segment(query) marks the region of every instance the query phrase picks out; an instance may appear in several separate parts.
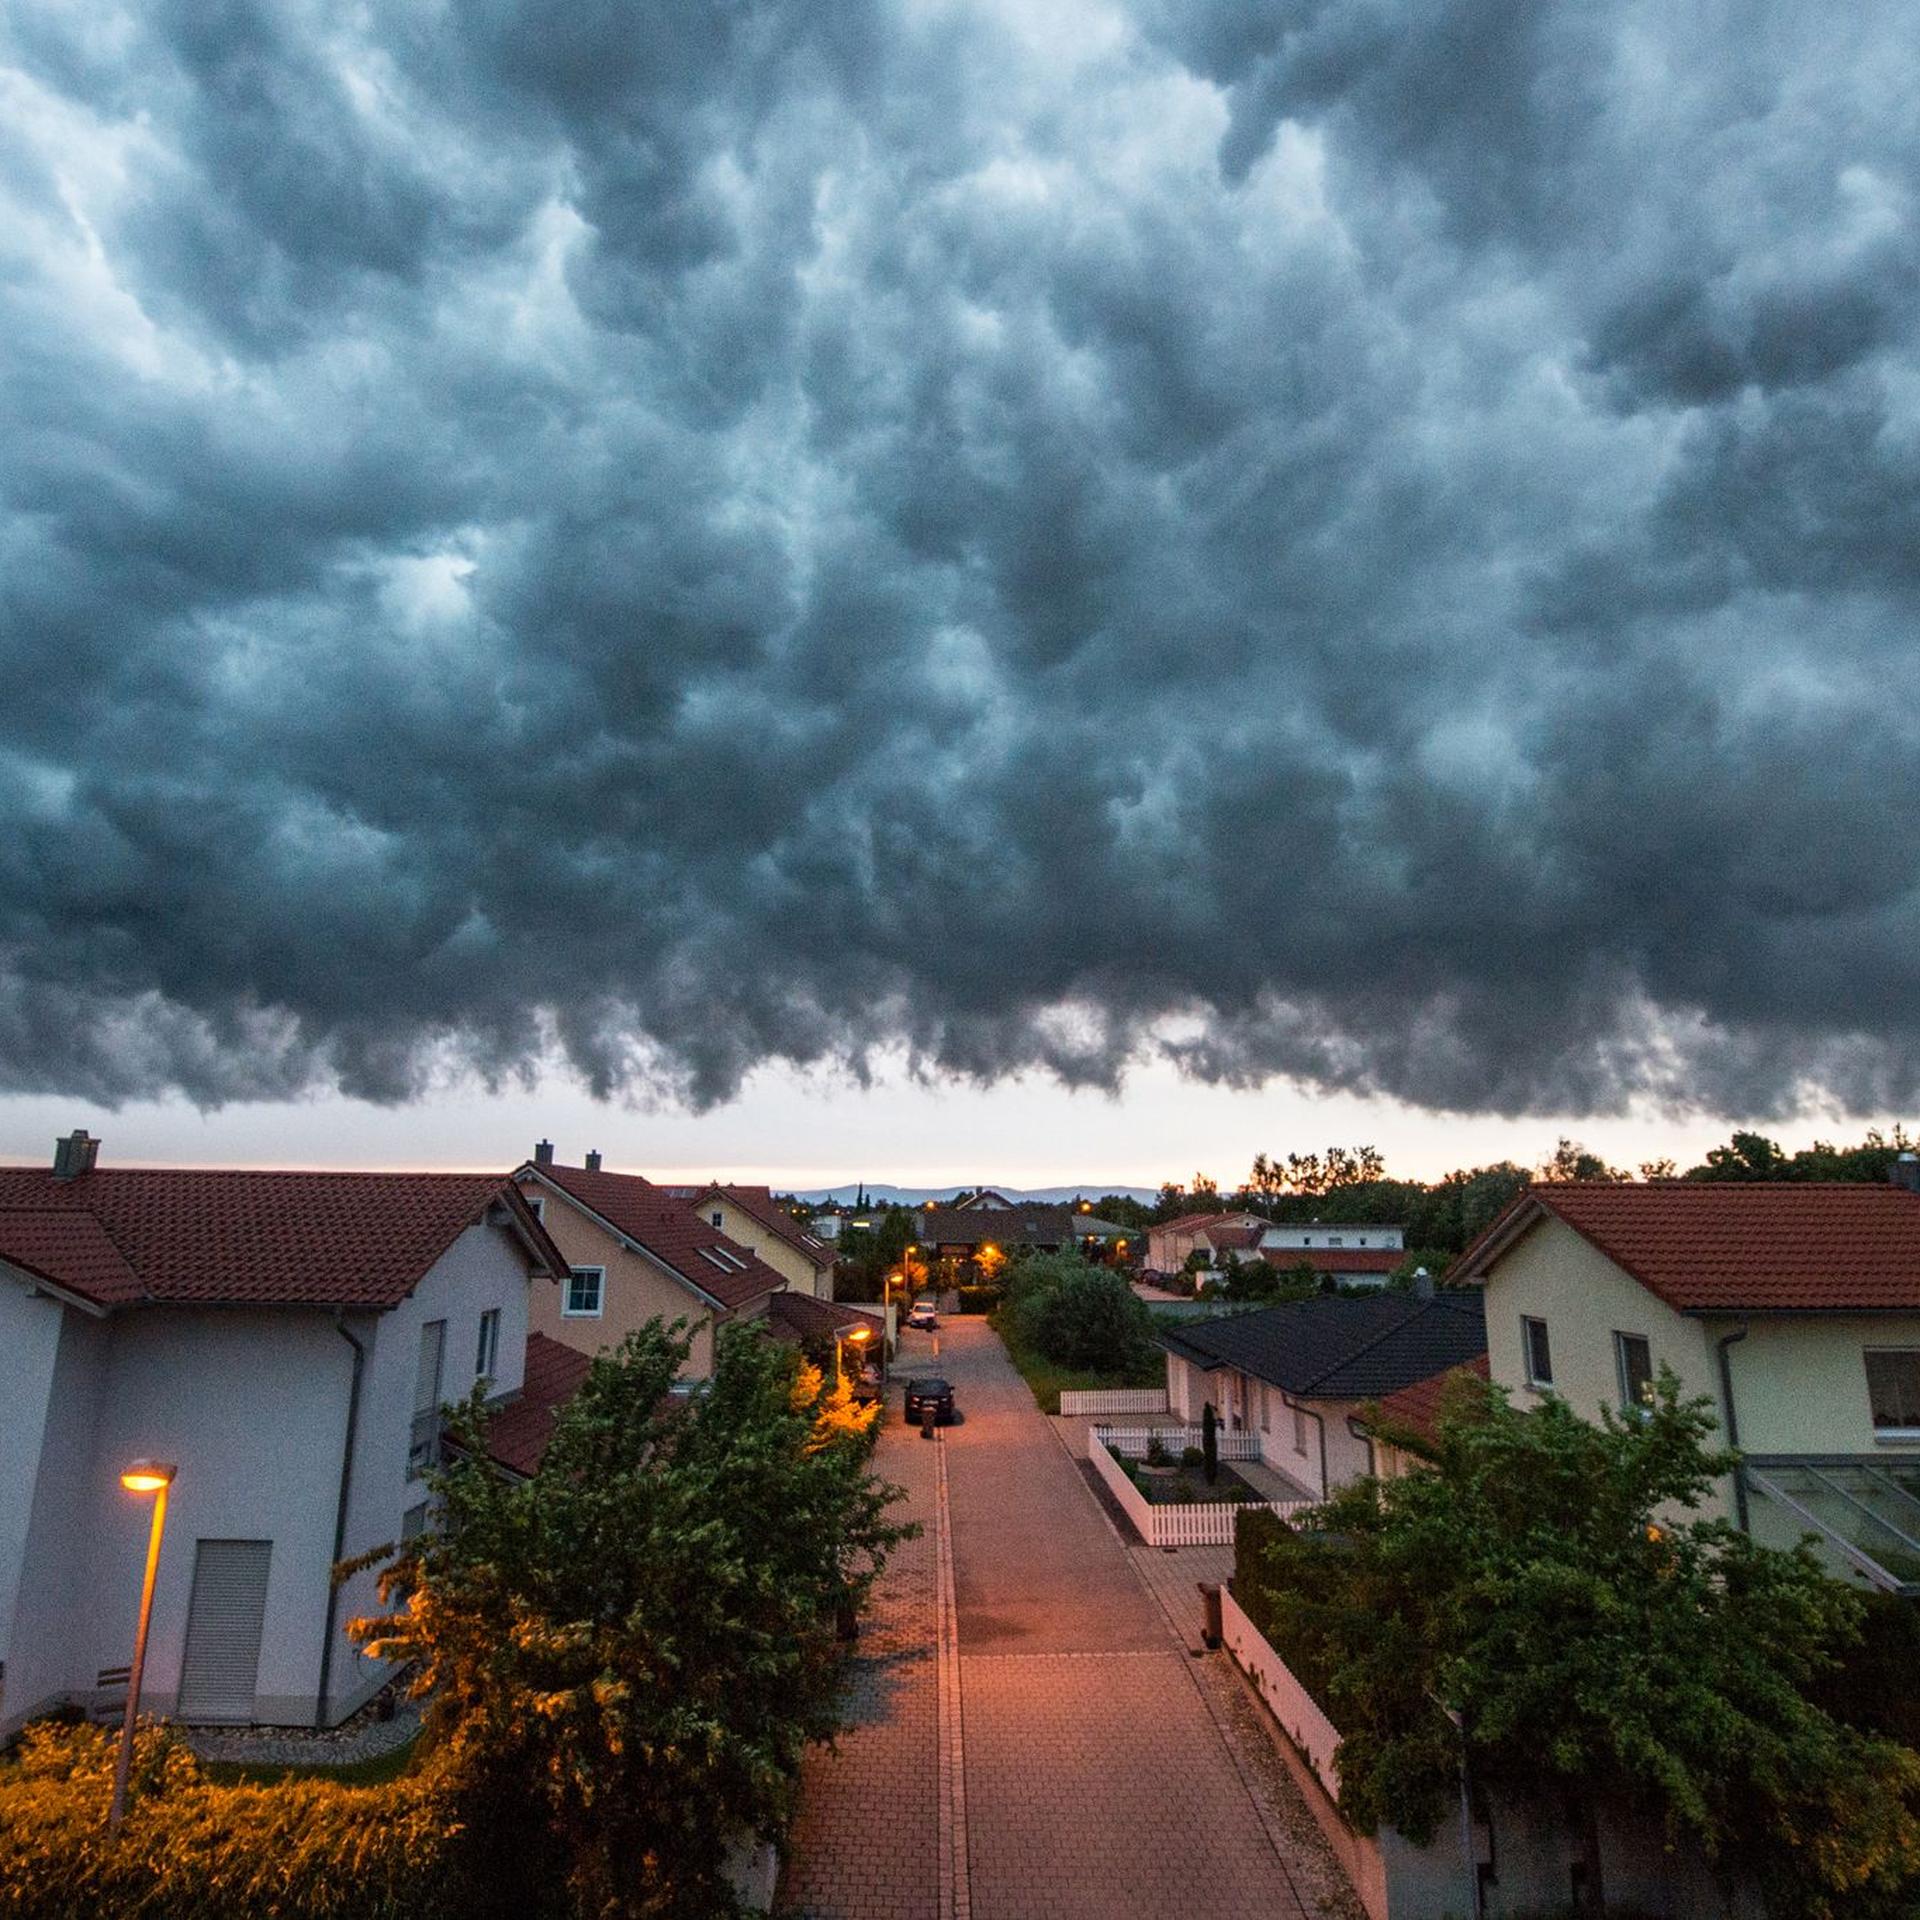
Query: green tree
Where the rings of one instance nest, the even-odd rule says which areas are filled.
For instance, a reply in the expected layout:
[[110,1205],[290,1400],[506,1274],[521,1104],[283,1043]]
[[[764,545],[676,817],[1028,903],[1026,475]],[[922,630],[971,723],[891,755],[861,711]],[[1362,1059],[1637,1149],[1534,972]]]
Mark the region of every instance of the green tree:
[[[1833,1916],[1900,1912],[1920,1868],[1920,1755],[1842,1722],[1816,1703],[1815,1689],[1859,1631],[1862,1603],[1805,1552],[1773,1552],[1699,1509],[1732,1457],[1711,1451],[1708,1403],[1681,1401],[1673,1375],[1664,1372],[1646,1415],[1587,1424],[1556,1400],[1522,1414],[1484,1382],[1457,1382],[1441,1415],[1434,1471],[1348,1488],[1319,1511],[1308,1532],[1280,1532],[1255,1555],[1248,1580],[1281,1648],[1319,1678],[1342,1741],[1342,1809],[1365,1826],[1387,1821],[1418,1838],[1430,1835],[1455,1804],[1460,1737],[1478,1779],[1519,1795],[1558,1792],[1586,1839],[1588,1911],[1603,1912],[1597,1813],[1607,1803],[1658,1815],[1673,1838],[1754,1870],[1784,1911]],[[1463,1718],[1457,1736],[1442,1704]]]
[[456,1450],[434,1481],[444,1524],[402,1547],[381,1573],[385,1615],[352,1623],[356,1640],[381,1657],[416,1663],[412,1689],[427,1700],[434,1761],[470,1837],[458,1910],[478,1914],[690,1917],[732,1911],[721,1868],[731,1839],[779,1832],[789,1816],[803,1748],[835,1730],[843,1649],[837,1630],[904,1531],[886,1518],[894,1492],[870,1474],[872,1417],[807,1363],[744,1326],[719,1331],[711,1383],[688,1401],[670,1392],[688,1345],[656,1321],[601,1358],[560,1415],[538,1474],[510,1482],[485,1463],[483,1412],[476,1397],[452,1419]]
[[1121,1373],[1140,1366],[1152,1347],[1152,1316],[1121,1274],[1080,1263],[1081,1268],[1023,1297],[1017,1309],[1038,1351],[1061,1367],[1103,1373]]
[[853,1301],[881,1300],[886,1276],[901,1269],[908,1247],[918,1242],[919,1218],[908,1209],[896,1206],[888,1208],[871,1228],[845,1231],[841,1239],[836,1297]]

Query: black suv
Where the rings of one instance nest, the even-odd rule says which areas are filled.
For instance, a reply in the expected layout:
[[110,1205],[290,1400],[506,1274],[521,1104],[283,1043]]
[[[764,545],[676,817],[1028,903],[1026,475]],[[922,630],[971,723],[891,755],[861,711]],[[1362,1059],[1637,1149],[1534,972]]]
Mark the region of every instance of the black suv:
[[910,1379],[906,1386],[905,1413],[908,1424],[925,1424],[928,1418],[938,1424],[948,1424],[954,1419],[954,1399],[952,1385],[944,1379],[933,1377]]

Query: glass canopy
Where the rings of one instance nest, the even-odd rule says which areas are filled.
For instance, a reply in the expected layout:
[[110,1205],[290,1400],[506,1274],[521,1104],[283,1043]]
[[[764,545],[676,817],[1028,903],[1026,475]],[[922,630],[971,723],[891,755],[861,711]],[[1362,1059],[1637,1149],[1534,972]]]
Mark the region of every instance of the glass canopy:
[[1853,1574],[1876,1586],[1902,1595],[1920,1596],[1920,1458],[1800,1457],[1749,1457],[1743,1464],[1751,1533],[1765,1544],[1786,1547],[1810,1533]]

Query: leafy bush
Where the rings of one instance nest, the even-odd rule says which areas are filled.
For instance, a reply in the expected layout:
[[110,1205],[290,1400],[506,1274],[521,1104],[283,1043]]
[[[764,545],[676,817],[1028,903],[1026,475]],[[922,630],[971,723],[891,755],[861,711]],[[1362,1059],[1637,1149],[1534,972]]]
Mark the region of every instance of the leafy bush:
[[1139,1366],[1152,1349],[1152,1319],[1147,1309],[1120,1275],[1075,1261],[1068,1271],[1047,1275],[1045,1282],[1010,1294],[1010,1305],[1025,1335],[1042,1355],[1060,1366],[1103,1373],[1122,1373]]
[[381,1576],[387,1616],[350,1623],[355,1638],[379,1656],[418,1663],[412,1690],[428,1697],[434,1768],[470,1835],[465,1858],[486,1909],[534,1920],[561,1913],[701,1920],[733,1909],[724,1874],[727,1845],[742,1834],[777,1835],[789,1817],[805,1746],[836,1731],[842,1704],[842,1617],[857,1607],[902,1530],[885,1517],[895,1493],[868,1472],[876,1413],[749,1326],[720,1330],[709,1388],[689,1405],[670,1394],[687,1342],[655,1321],[600,1358],[560,1414],[538,1474],[510,1483],[486,1466],[478,1397],[453,1418],[459,1448],[434,1479],[445,1527],[407,1543]]
[[1419,1841],[1453,1809],[1462,1736],[1477,1780],[1519,1795],[1557,1797],[1580,1829],[1589,1888],[1600,1888],[1599,1808],[1616,1804],[1662,1819],[1671,1841],[1744,1866],[1766,1884],[1771,1912],[1829,1916],[1910,1916],[1920,1876],[1920,1754],[1828,1713],[1819,1695],[1861,1630],[1860,1596],[1824,1574],[1810,1553],[1770,1551],[1719,1518],[1694,1517],[1733,1460],[1707,1446],[1715,1422],[1708,1401],[1682,1402],[1666,1369],[1644,1417],[1584,1422],[1559,1400],[1522,1413],[1495,1387],[1464,1379],[1448,1390],[1433,1469],[1347,1488],[1316,1511],[1312,1534],[1242,1515],[1234,1594],[1341,1728],[1342,1811],[1361,1826],[1387,1821]]
[[105,1830],[118,1733],[90,1726],[34,1725],[23,1732],[17,1765],[0,1774],[0,1912],[10,1920],[77,1920],[77,1916],[137,1915],[147,1920],[451,1920],[459,1908],[458,1823],[432,1779],[414,1776],[377,1788],[351,1788],[309,1779],[273,1787],[209,1784],[190,1752],[165,1729],[148,1724],[138,1730],[127,1813],[117,1837]]
[[1004,1290],[997,1285],[960,1285],[956,1290],[958,1312],[963,1315],[989,1315],[1001,1304]]

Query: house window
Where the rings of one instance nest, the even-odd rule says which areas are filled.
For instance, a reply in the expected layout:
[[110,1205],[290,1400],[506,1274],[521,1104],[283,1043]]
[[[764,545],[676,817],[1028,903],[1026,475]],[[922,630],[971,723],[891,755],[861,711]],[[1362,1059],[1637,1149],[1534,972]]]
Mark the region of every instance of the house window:
[[409,1441],[409,1478],[419,1475],[438,1461],[439,1415],[446,1329],[444,1318],[422,1324]]
[[1649,1340],[1645,1337],[1616,1331],[1614,1337],[1622,1410],[1640,1410],[1651,1406],[1654,1398],[1654,1381]]
[[1260,1424],[1262,1431],[1270,1433],[1272,1429],[1271,1412],[1271,1392],[1266,1386],[1262,1385],[1259,1390]]
[[423,1501],[410,1506],[403,1512],[401,1537],[403,1541],[410,1541],[419,1537],[427,1531],[428,1524],[429,1504]]
[[545,1197],[540,1195],[525,1196],[527,1205],[534,1217],[544,1223]]
[[710,1214],[710,1220],[713,1227],[719,1229],[723,1227],[724,1221],[723,1211],[715,1210]]
[[485,1310],[480,1316],[475,1365],[475,1378],[490,1380],[495,1376],[497,1367],[501,1313],[500,1308]]
[[1344,1246],[1344,1236],[1329,1236],[1326,1243],[1328,1247],[1340,1247]]
[[1307,1426],[1306,1415],[1302,1409],[1295,1407],[1292,1411],[1292,1426],[1293,1448],[1296,1454],[1304,1457],[1307,1452]]
[[1529,1316],[1522,1316],[1523,1355],[1528,1385],[1538,1388],[1550,1388],[1553,1384],[1553,1377],[1548,1327],[1545,1320]]
[[1877,1436],[1920,1437],[1920,1349],[1868,1349],[1864,1355],[1870,1399],[1872,1422]]
[[574,1267],[570,1271],[563,1313],[569,1317],[598,1317],[602,1314],[605,1270],[601,1267]]

